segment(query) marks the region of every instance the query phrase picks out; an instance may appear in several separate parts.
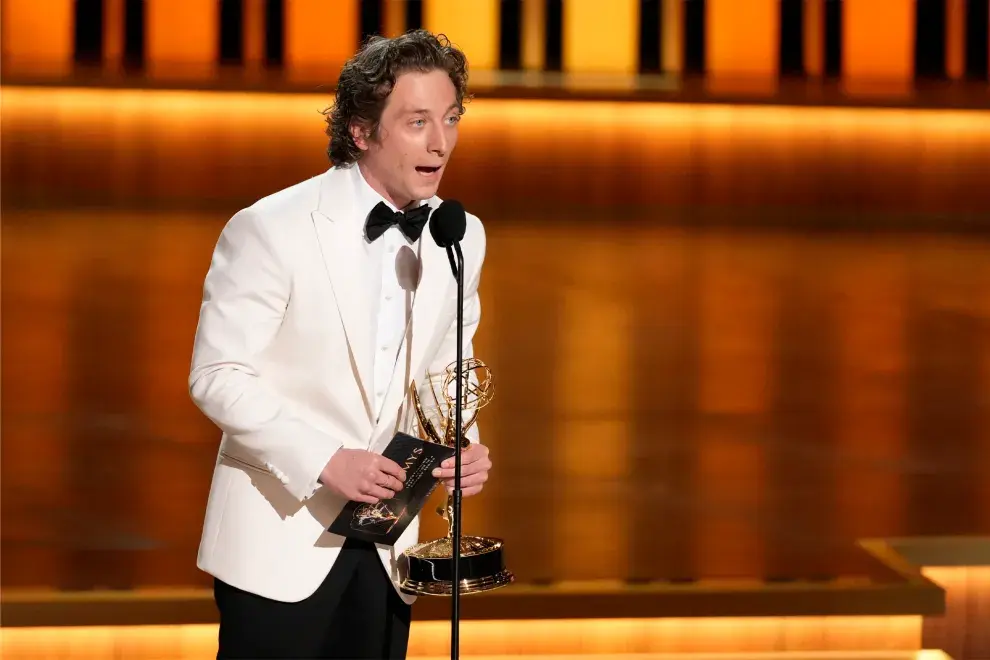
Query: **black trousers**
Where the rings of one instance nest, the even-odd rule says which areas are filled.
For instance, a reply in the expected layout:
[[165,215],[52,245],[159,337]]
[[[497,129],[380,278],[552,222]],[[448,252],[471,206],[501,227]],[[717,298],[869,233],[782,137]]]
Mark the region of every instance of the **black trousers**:
[[295,603],[278,602],[245,592],[216,579],[214,585],[215,600],[220,614],[218,659],[237,658],[352,659],[363,658],[404,659],[406,654],[410,621],[410,608],[396,593],[372,544],[348,539],[327,578],[309,598]]

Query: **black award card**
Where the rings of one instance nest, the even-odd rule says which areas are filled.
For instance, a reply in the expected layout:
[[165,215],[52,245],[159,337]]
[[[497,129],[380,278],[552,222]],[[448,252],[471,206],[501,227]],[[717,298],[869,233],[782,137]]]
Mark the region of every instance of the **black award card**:
[[403,489],[390,499],[371,504],[350,500],[327,529],[332,533],[347,537],[385,545],[393,545],[421,510],[440,481],[432,476],[432,472],[441,462],[454,455],[454,448],[423,440],[401,432],[394,436],[382,454],[402,467],[406,473],[406,479]]

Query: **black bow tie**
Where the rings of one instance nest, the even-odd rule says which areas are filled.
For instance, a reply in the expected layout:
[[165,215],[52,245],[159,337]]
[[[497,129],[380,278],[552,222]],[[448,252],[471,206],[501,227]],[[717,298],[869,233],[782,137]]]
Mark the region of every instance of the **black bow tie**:
[[400,229],[412,242],[420,237],[429,215],[430,207],[425,204],[407,211],[393,211],[383,202],[379,202],[372,210],[367,219],[366,226],[366,234],[368,239],[373,242],[378,238],[391,226],[398,225]]

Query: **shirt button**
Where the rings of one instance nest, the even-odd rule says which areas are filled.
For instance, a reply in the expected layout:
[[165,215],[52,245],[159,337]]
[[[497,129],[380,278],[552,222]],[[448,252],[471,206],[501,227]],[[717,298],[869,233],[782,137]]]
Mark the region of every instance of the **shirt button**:
[[387,301],[389,301],[393,298],[392,294],[386,294],[384,299]]
[[388,351],[388,347],[387,346],[383,346],[379,349],[383,352],[387,352]]

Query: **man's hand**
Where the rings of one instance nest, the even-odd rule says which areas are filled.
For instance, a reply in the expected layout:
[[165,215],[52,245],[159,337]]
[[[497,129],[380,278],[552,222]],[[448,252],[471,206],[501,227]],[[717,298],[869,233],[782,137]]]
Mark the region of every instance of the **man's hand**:
[[383,456],[366,450],[354,449],[339,449],[332,457],[322,472],[320,478],[321,483],[346,499],[373,504],[383,499],[389,499],[402,489],[406,476],[404,470],[395,462]]
[[[488,473],[492,466],[487,447],[478,443],[472,443],[469,447],[463,450],[461,457],[461,482],[462,496],[466,497],[479,494],[488,478]],[[452,493],[454,488],[454,473],[455,459],[451,457],[441,463],[440,468],[433,469],[433,476],[443,480],[448,493]]]

